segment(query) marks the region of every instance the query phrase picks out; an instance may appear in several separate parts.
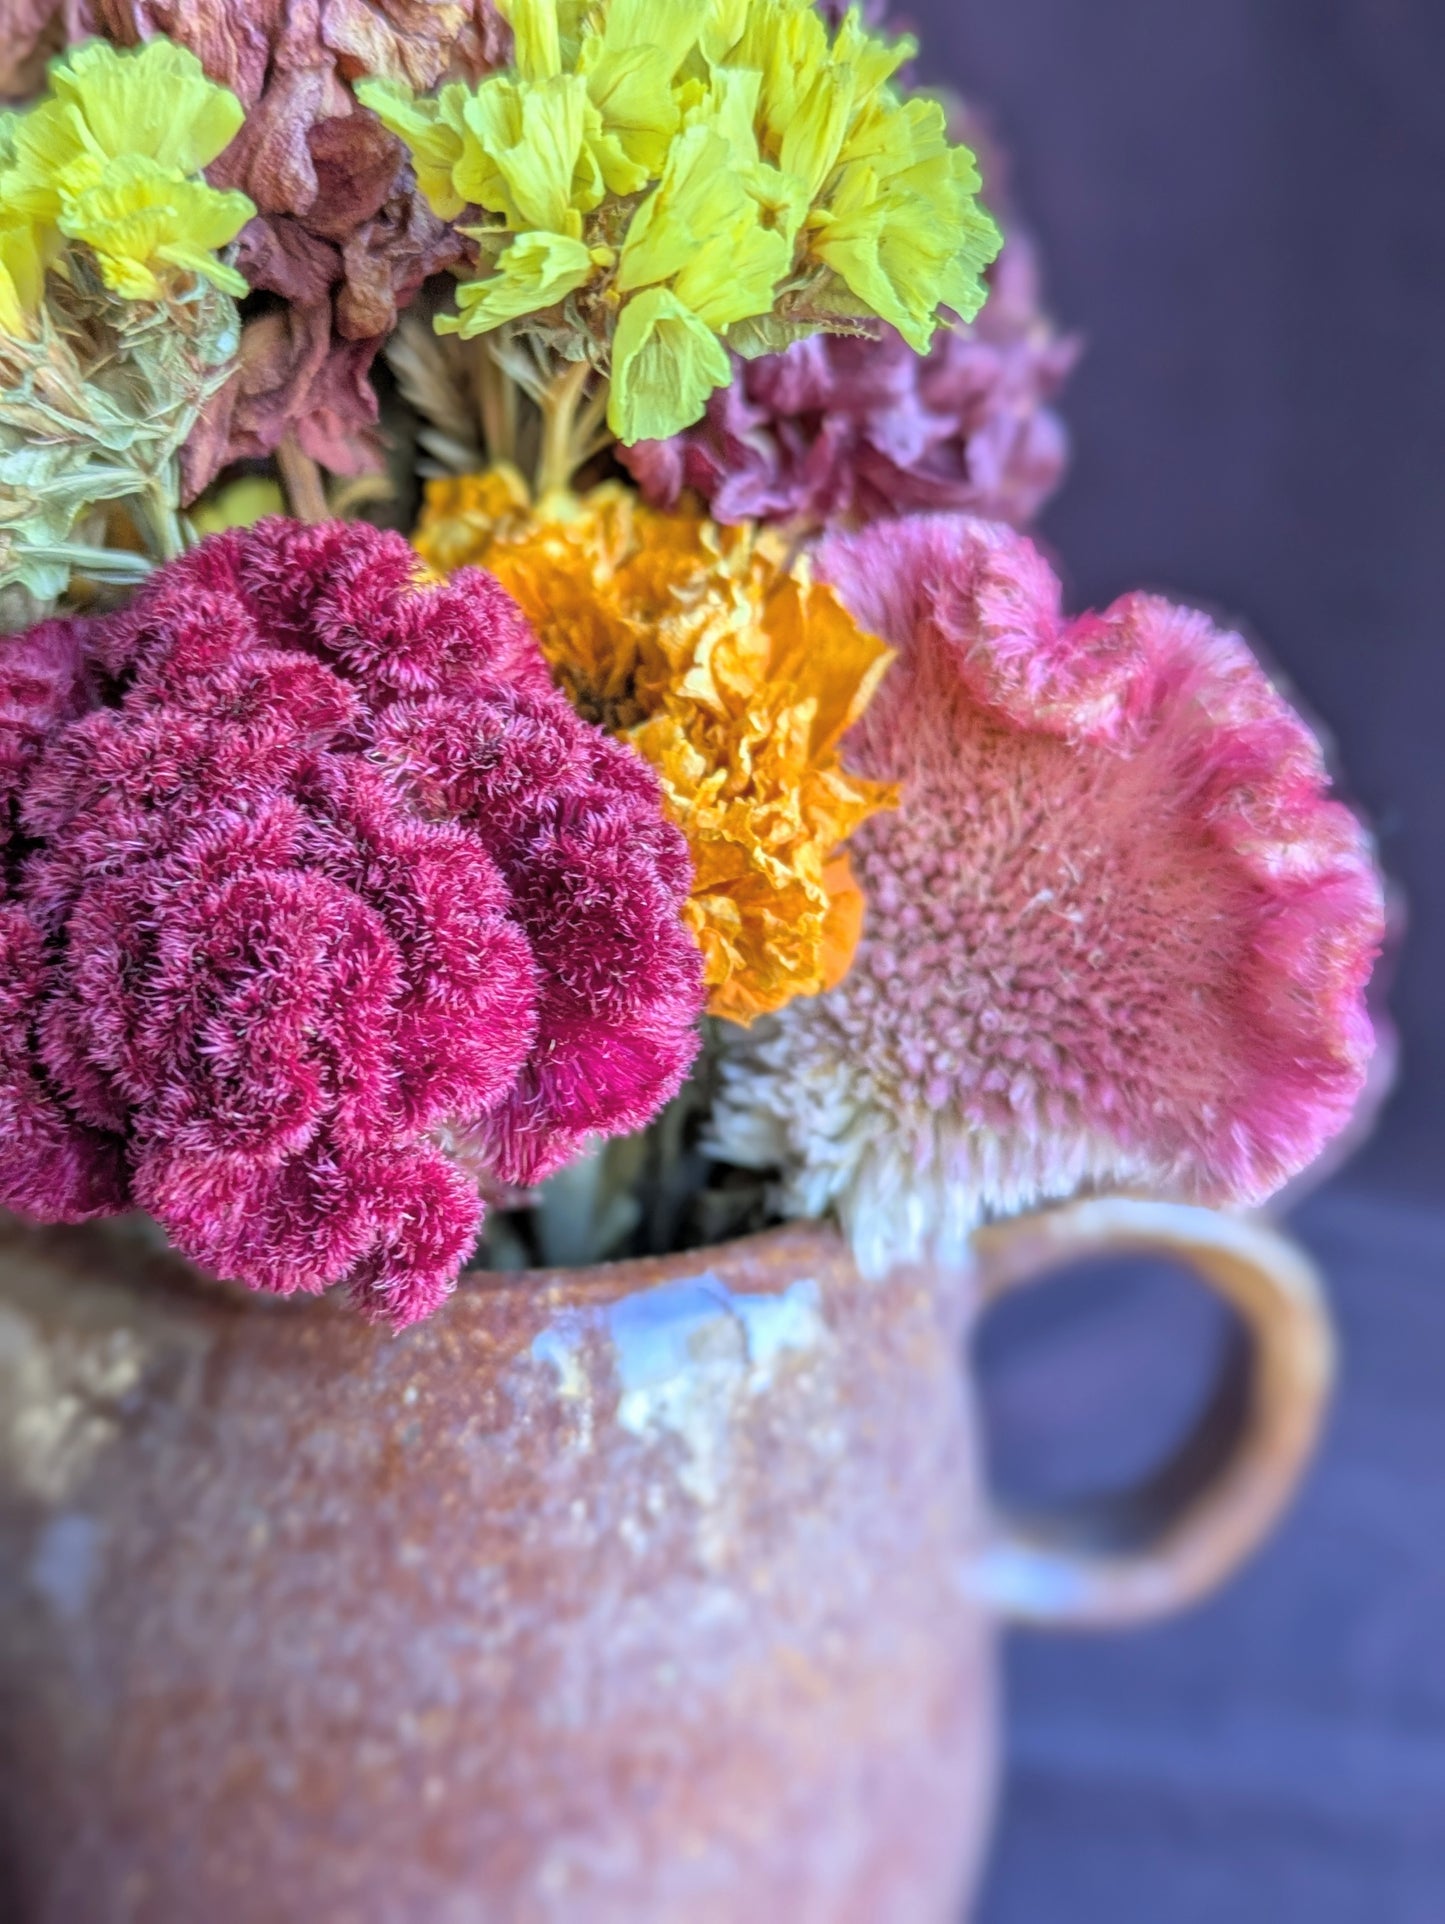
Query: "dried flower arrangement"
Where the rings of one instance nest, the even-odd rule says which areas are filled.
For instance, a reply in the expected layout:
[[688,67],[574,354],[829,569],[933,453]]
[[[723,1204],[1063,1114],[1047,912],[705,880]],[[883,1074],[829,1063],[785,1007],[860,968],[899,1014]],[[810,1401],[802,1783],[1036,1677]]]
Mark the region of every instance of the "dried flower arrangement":
[[[1331,793],[1319,747],[1236,635],[1147,595],[1074,620],[1024,526],[1060,477],[1065,439],[1050,407],[1073,355],[1042,315],[1028,239],[996,228],[955,117],[899,78],[914,49],[864,12],[798,0],[356,0],[304,30],[263,8],[240,35],[234,6],[97,0],[39,10],[6,78],[19,104],[0,120],[0,1189],[4,1207],[53,1222],[147,1209],[187,1258],[225,1277],[281,1294],[345,1285],[363,1314],[400,1327],[436,1308],[466,1264],[582,1261],[835,1213],[869,1273],[917,1256],[956,1259],[984,1216],[1119,1185],[1220,1203],[1258,1203],[1306,1167],[1350,1119],[1373,1053],[1364,993],[1382,935],[1381,887],[1366,833]],[[74,41],[42,71],[46,35]]]

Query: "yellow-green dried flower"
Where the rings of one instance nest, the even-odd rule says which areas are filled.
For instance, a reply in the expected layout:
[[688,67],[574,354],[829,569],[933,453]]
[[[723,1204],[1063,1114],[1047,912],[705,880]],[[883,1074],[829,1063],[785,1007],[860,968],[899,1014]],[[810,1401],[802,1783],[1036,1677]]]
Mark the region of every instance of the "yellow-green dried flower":
[[[200,276],[233,295],[247,291],[237,270],[215,258],[256,211],[246,195],[211,189],[199,172],[229,144],[243,120],[241,105],[231,93],[208,80],[194,53],[159,38],[134,51],[121,51],[100,40],[85,44],[51,65],[49,94],[27,113],[10,117],[0,140],[0,202],[7,231],[28,232],[34,253],[44,262],[75,241],[93,248],[108,287],[128,299],[159,300],[181,277]],[[8,307],[0,309],[0,327],[12,333]]]
[[729,380],[732,367],[725,349],[706,323],[667,288],[650,288],[623,308],[613,344],[614,411],[624,414],[628,433],[621,436],[625,441],[663,439],[675,431],[669,424],[682,415],[689,421],[700,419],[710,395]]
[[483,217],[471,227],[488,273],[461,289],[458,317],[438,323],[468,336],[524,321],[551,347],[611,375],[610,426],[625,443],[668,435],[695,421],[730,369],[726,348],[752,354],[820,329],[885,319],[923,352],[946,310],[971,320],[986,296],[982,276],[1001,239],[975,198],[980,183],[971,152],[948,142],[942,106],[898,92],[893,77],[913,46],[872,36],[852,13],[833,35],[808,0],[498,0],[515,34],[515,66],[471,91],[453,84],[432,101],[416,100],[390,82],[361,82],[357,93],[411,149],[423,189],[438,214],[455,220],[470,206]]
[[65,237],[87,243],[96,254],[106,285],[127,299],[159,301],[165,293],[165,269],[172,268],[207,279],[223,291],[239,297],[247,292],[247,283],[235,268],[219,260],[215,251],[229,244],[255,210],[245,194],[217,191],[139,156],[119,158],[108,165],[97,184],[69,198],[56,223]]
[[163,38],[154,38],[133,51],[118,50],[101,39],[83,44],[49,68],[50,91],[60,107],[73,109],[76,129],[84,145],[99,159],[139,155],[186,175],[196,174],[218,157],[239,131],[245,114],[235,95],[209,80],[194,52]]
[[9,221],[0,211],[0,335],[20,340],[32,334],[40,307],[43,278],[43,264],[33,225],[24,221]]
[[498,272],[489,278],[464,284],[458,292],[459,317],[439,316],[437,331],[476,335],[553,305],[586,283],[595,269],[592,254],[582,241],[551,232],[527,232],[519,235],[500,257]]
[[195,54],[159,38],[130,53],[96,40],[51,63],[48,94],[26,112],[0,117],[0,587],[0,624],[56,601],[77,571],[95,582],[133,581],[148,565],[144,557],[105,548],[108,509],[123,502],[127,524],[156,557],[181,549],[179,454],[234,366],[241,333],[234,297],[247,292],[245,279],[219,255],[256,210],[245,194],[212,190],[200,173],[231,141],[243,120],[239,101],[207,78]]
[[[44,264],[34,221],[6,201],[0,199],[0,338],[24,339],[32,336],[40,307],[43,286]],[[13,113],[0,113],[0,181],[14,159],[14,133],[21,117]]]

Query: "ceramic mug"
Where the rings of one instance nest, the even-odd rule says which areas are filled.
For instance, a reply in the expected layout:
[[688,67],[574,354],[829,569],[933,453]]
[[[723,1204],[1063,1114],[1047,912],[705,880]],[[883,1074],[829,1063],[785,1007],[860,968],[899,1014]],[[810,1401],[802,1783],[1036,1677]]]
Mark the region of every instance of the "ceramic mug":
[[[1260,1221],[1141,1201],[1101,1198],[984,1230],[967,1273],[908,1270],[865,1283],[831,1231],[797,1226],[688,1256],[520,1278],[472,1277],[437,1317],[397,1338],[362,1326],[340,1303],[269,1301],[228,1292],[117,1233],[3,1230],[0,1261],[0,1875],[19,1924],[735,1924],[957,1924],[988,1837],[997,1778],[997,1624],[1121,1625],[1175,1611],[1223,1579],[1272,1526],[1309,1457],[1330,1381],[1331,1333],[1313,1270],[1294,1246]],[[1024,1522],[994,1514],[980,1478],[967,1339],[982,1307],[1062,1263],[1106,1251],[1162,1252],[1188,1264],[1235,1306],[1251,1339],[1248,1389],[1225,1448],[1196,1449],[1113,1514]]]

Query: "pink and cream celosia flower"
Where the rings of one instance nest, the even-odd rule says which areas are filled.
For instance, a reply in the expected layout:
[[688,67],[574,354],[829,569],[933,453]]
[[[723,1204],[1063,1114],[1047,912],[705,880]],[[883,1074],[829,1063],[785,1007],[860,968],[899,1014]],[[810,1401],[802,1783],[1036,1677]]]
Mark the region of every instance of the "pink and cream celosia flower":
[[356,523],[309,529],[274,519],[214,538],[159,573],[124,613],[35,629],[0,659],[0,799],[12,828],[0,922],[0,1204],[48,1220],[76,1220],[134,1203],[152,1211],[184,1254],[219,1274],[282,1294],[345,1282],[366,1314],[401,1326],[437,1306],[475,1242],[482,1210],[470,1164],[481,1163],[492,1185],[532,1185],[591,1138],[640,1128],[677,1089],[693,1059],[702,995],[700,955],[680,922],[692,879],[685,843],[663,817],[656,777],[634,753],[582,720],[555,689],[531,629],[490,577],[465,569],[443,587],[422,587],[407,543]]
[[847,749],[860,773],[904,785],[900,809],[869,821],[850,845],[868,905],[865,937],[845,982],[730,1041],[713,1129],[715,1151],[737,1164],[779,1170],[787,1214],[840,1213],[870,1271],[929,1252],[957,1260],[977,1220],[1090,1189],[1135,1187],[1213,1203],[1258,1203],[1304,1167],[1349,1120],[1373,1050],[1363,994],[1382,935],[1381,889],[1368,840],[1352,813],[1332,799],[1318,743],[1265,677],[1243,642],[1198,614],[1141,594],[1074,621],[1061,615],[1059,584],[1032,544],[1001,526],[937,516],[830,541],[818,561],[857,619],[900,653]]

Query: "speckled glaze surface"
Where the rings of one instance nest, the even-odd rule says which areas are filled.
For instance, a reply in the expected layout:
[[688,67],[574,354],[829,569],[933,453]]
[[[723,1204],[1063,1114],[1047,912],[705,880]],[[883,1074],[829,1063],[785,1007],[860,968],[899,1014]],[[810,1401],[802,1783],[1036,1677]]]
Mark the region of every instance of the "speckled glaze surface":
[[472,1279],[435,1320],[396,1337],[364,1328],[340,1306],[245,1301],[205,1286],[134,1239],[0,1229],[0,1727],[0,1913],[34,1924],[885,1924],[958,1924],[988,1831],[996,1776],[994,1634],[968,1583],[984,1527],[963,1349],[966,1285],[917,1271],[865,1286],[830,1233],[790,1229],[699,1255],[515,1282]]

